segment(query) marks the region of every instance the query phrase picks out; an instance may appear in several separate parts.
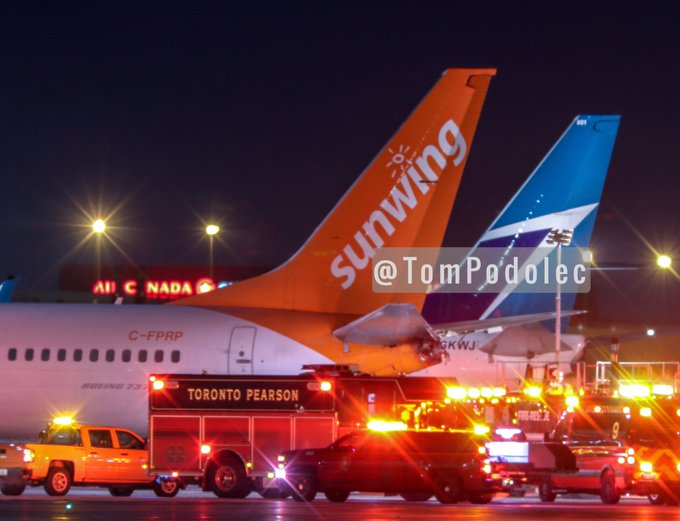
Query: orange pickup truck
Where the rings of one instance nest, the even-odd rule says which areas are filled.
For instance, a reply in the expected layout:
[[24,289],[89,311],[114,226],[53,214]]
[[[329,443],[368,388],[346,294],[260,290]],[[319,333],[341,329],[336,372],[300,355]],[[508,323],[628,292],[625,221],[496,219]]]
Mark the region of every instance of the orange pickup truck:
[[40,443],[12,444],[0,445],[0,489],[4,495],[20,495],[28,485],[35,486],[42,485],[49,495],[60,496],[67,494],[72,485],[107,487],[113,496],[129,496],[136,489],[153,489],[158,496],[171,497],[176,495],[181,485],[175,481],[161,481],[148,474],[148,451],[144,440],[129,430],[114,427],[77,425],[66,419],[60,418],[52,422],[41,435]]

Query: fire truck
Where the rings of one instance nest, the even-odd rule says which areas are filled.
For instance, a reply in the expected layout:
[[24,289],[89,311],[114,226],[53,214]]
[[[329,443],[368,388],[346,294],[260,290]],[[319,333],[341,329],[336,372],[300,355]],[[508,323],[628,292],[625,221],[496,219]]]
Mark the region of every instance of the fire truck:
[[[266,497],[280,497],[286,493],[276,487],[277,456],[285,451],[328,445],[346,433],[364,428],[369,421],[399,421],[411,426],[426,417],[443,422],[435,413],[440,410],[435,404],[444,403],[447,398],[447,388],[455,384],[456,380],[424,377],[374,377],[356,374],[346,368],[331,371],[316,366],[313,371],[297,376],[230,376],[167,374],[151,375],[149,389],[149,429],[150,473],[162,480],[178,480],[182,485],[197,484],[205,490],[212,490],[218,497],[242,498],[254,490]],[[450,415],[456,422],[470,422],[469,415]]]

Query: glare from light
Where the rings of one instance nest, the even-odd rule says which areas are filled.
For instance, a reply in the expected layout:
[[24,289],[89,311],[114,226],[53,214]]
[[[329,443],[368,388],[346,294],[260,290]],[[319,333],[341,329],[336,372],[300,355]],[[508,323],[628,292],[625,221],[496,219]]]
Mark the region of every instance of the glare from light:
[[381,432],[401,431],[407,429],[407,425],[402,422],[377,420],[373,420],[367,423],[367,428],[370,430]]
[[670,256],[664,254],[657,256],[657,265],[663,269],[667,269],[671,267],[672,261],[670,257]]
[[648,328],[646,332],[647,336],[655,336],[655,330],[651,328]]
[[447,390],[447,396],[454,400],[464,400],[467,396],[467,390],[462,387],[448,387]]
[[594,257],[592,251],[588,249],[584,249],[582,253],[582,258],[583,262],[592,264],[594,260]]
[[93,222],[92,227],[93,231],[97,234],[101,234],[105,232],[106,228],[106,224],[103,219],[99,218]]
[[672,396],[674,393],[674,386],[667,384],[654,384],[652,387],[652,394],[659,396],[663,395],[664,396]]
[[213,236],[219,233],[220,229],[220,227],[216,225],[212,224],[208,224],[205,229],[208,236]]
[[478,425],[474,425],[473,429],[475,434],[479,435],[483,435],[489,433],[490,429],[487,425],[477,424]]
[[570,395],[566,397],[565,401],[567,406],[572,407],[577,407],[579,404],[579,400],[578,396],[572,395]]

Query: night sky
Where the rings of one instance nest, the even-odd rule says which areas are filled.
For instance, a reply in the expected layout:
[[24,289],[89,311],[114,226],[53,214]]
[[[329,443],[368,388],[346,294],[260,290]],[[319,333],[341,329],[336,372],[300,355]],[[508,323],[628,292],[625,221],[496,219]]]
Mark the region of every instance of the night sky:
[[642,238],[660,250],[673,251],[680,226],[678,166],[680,161],[680,12],[665,11],[662,3],[582,2],[182,2],[4,2],[0,10],[0,172],[4,181],[0,196],[0,273],[20,276],[22,289],[55,290],[59,264],[67,262],[94,263],[94,240],[83,243],[90,217],[107,216],[118,249],[108,244],[102,261],[144,264],[207,264],[209,246],[202,227],[213,220],[225,229],[215,250],[215,264],[276,265],[294,253],[434,83],[444,69],[452,67],[496,67],[445,241],[446,246],[471,246],[577,113],[619,113],[622,122],[593,239],[596,261],[647,263],[652,257]]

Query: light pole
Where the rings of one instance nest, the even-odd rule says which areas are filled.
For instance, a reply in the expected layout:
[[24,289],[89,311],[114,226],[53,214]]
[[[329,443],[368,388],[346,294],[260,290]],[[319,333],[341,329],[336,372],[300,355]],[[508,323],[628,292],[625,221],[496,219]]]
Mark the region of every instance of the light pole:
[[213,245],[214,237],[220,230],[219,226],[212,224],[206,226],[205,231],[209,238],[209,276],[212,281],[213,278]]
[[104,220],[99,218],[92,223],[92,229],[96,237],[96,284],[101,278],[101,235],[105,232],[106,228],[106,224]]
[[657,264],[660,268],[664,269],[668,269],[670,268],[672,264],[672,260],[670,256],[663,254],[657,256]]
[[[561,380],[560,375],[560,359],[561,337],[561,286],[558,279],[556,281],[556,307],[555,330],[555,348],[556,376],[558,380]],[[562,230],[553,229],[549,233],[546,242],[549,245],[557,244],[557,266],[561,265],[561,246],[568,246],[571,242],[573,235],[573,230],[566,229]]]

